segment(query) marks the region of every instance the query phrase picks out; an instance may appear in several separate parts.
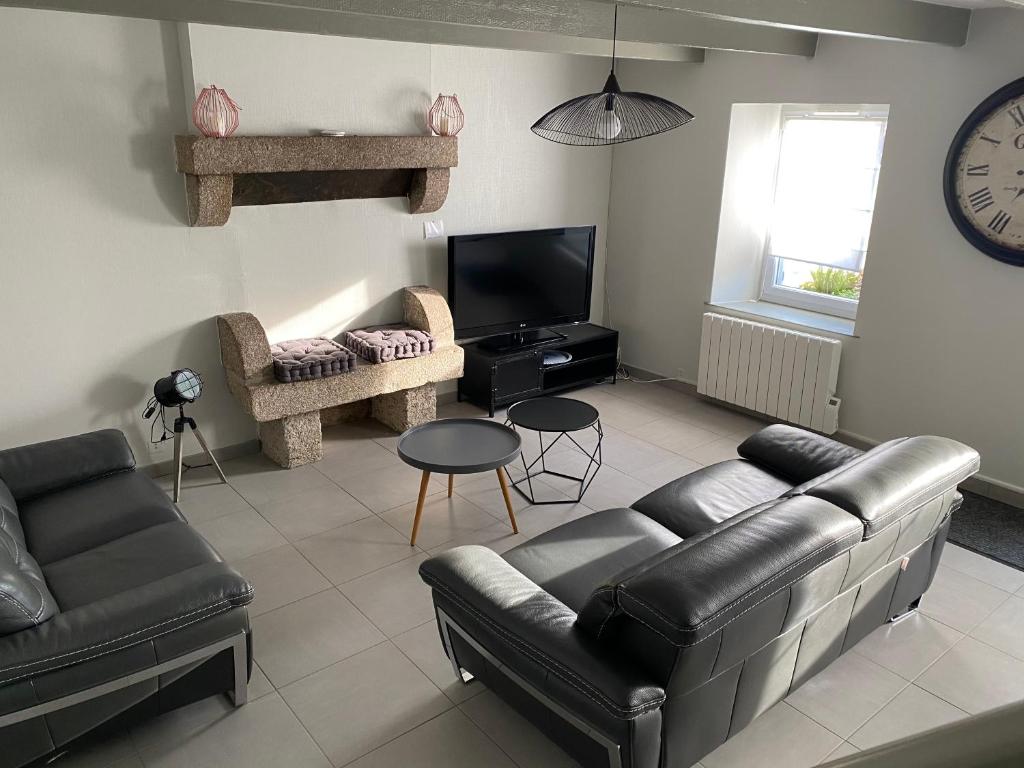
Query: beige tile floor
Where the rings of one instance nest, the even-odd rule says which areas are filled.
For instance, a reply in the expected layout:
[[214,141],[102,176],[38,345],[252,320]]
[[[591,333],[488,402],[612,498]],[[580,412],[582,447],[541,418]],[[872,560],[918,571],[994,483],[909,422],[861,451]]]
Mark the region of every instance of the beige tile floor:
[[[463,543],[482,543],[500,552],[563,522],[609,506],[628,505],[650,489],[706,464],[735,456],[735,445],[762,425],[758,421],[660,385],[619,382],[572,394],[599,407],[605,427],[605,464],[582,503],[532,508],[514,495],[521,535],[513,536],[493,474],[457,477],[454,499],[446,500],[444,482],[433,483],[416,549],[407,543],[420,474],[399,462],[395,435],[371,421],[326,429],[323,462],[287,472],[254,455],[225,464],[231,486],[216,484],[205,469],[190,474],[180,507],[188,518],[255,585],[257,597],[251,609],[256,663],[248,705],[234,711],[223,698],[213,698],[171,713],[58,764],[93,768],[383,766],[547,768],[574,764],[563,752],[478,683],[456,684],[433,627],[429,592],[417,576],[417,566],[429,555]],[[833,665],[702,761],[704,768],[810,766],[1024,697],[1024,573],[948,545],[937,577],[917,616],[879,629]],[[484,415],[471,405],[455,404],[440,408],[441,416]],[[571,488],[559,481],[537,488],[549,498],[562,498]]]

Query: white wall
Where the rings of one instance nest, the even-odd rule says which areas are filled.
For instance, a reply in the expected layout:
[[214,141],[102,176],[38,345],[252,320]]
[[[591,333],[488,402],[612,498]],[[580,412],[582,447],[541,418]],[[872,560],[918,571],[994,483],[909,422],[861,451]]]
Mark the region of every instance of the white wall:
[[774,192],[782,110],[778,104],[736,104],[732,108],[725,166],[711,297],[712,301],[732,301],[757,298],[762,282],[761,266]]
[[[336,332],[346,326],[401,318],[397,289],[418,282],[446,288],[445,241],[422,241],[422,221],[442,217],[449,233],[596,223],[599,231],[593,318],[601,316],[611,153],[607,150],[577,151],[542,141],[527,130],[535,118],[566,97],[600,87],[606,64],[589,58],[458,48],[192,26],[182,47],[174,24],[5,8],[0,10],[0,179],[0,347],[6,375],[0,390],[0,448],[107,426],[125,429],[141,464],[169,459],[167,448],[149,451],[140,412],[155,378],[178,366],[192,366],[204,373],[209,387],[194,412],[214,446],[232,445],[255,438],[255,427],[225,391],[213,318],[225,311],[248,310],[261,317],[273,339]],[[192,69],[198,82],[226,87],[242,108],[240,133],[306,133],[310,128],[337,127],[357,132],[420,133],[425,110],[438,91],[457,92],[468,116],[448,199],[439,214],[412,217],[401,199],[236,208],[225,228],[192,229],[185,226],[183,181],[173,167],[172,134],[185,132],[192,93],[184,93],[182,72]]]
[[623,359],[642,368],[694,381],[698,360],[700,318],[711,291],[731,107],[735,103],[886,103],[892,106],[856,334],[859,338],[845,339],[839,391],[844,400],[839,421],[843,429],[878,441],[902,434],[937,433],[959,438],[981,450],[984,475],[1008,486],[1024,487],[1024,343],[1024,271],[984,257],[960,236],[944,210],[941,169],[951,140],[966,115],[991,92],[1022,74],[1019,42],[1024,33],[1024,13],[1013,10],[976,11],[969,44],[961,49],[824,37],[814,60],[711,52],[703,67],[673,68],[640,62],[623,62],[619,76],[624,88],[641,87],[677,101],[696,115],[694,123],[666,135],[616,149],[613,171],[608,280],[611,324],[622,331]]

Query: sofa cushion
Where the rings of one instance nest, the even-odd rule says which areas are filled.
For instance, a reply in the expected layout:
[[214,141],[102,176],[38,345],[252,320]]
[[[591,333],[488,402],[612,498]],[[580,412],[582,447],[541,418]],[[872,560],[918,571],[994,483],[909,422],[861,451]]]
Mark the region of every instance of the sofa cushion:
[[37,625],[51,618],[57,610],[57,606],[48,588],[40,568],[25,546],[21,525],[13,505],[6,502],[0,492],[0,636]]
[[0,451],[0,478],[4,481],[19,504],[29,499],[58,491],[102,477],[132,470],[135,466],[134,457],[123,434],[118,430],[106,429],[72,437],[62,438]]
[[333,340],[321,337],[284,341],[270,346],[270,350],[273,358],[274,375],[277,380],[286,383],[298,381],[325,378],[347,372],[355,365],[356,355]]
[[750,462],[743,460],[729,460],[688,474],[654,491],[633,504],[632,508],[658,522],[683,539],[705,530],[751,507],[776,498],[791,490],[792,483]]
[[373,363],[380,363],[423,356],[431,353],[435,347],[435,342],[430,333],[422,330],[395,325],[388,325],[345,332],[343,339],[346,346],[354,351],[362,358]]
[[793,489],[790,495],[801,494],[826,500],[863,521],[865,539],[871,538],[918,507],[971,476],[980,468],[979,456],[972,448],[950,439],[932,436],[919,436],[893,440],[876,447],[840,468]]
[[184,520],[181,515],[165,493],[148,477],[138,472],[123,472],[78,485],[18,505],[28,547],[39,563],[43,566],[85,551],[155,525]]
[[806,482],[842,466],[862,455],[862,451],[818,434],[784,424],[775,424],[762,429],[749,437],[738,446],[737,451],[742,457],[797,484]]
[[144,529],[78,554],[49,564],[43,570],[52,593],[57,597],[62,610],[69,610],[169,577],[200,565],[220,562],[221,558],[199,533],[184,522],[170,522]]
[[853,547],[861,539],[863,527],[854,516],[821,499],[800,496],[769,503],[736,524],[725,526],[712,535],[686,540],[649,567],[629,574],[615,586],[616,607],[656,631],[677,646],[692,645],[712,635],[738,617],[786,589],[807,574]]
[[546,532],[505,553],[503,558],[528,578],[573,610],[578,612],[594,589],[624,570],[680,542],[680,537],[645,515],[629,509],[612,509],[585,516]]

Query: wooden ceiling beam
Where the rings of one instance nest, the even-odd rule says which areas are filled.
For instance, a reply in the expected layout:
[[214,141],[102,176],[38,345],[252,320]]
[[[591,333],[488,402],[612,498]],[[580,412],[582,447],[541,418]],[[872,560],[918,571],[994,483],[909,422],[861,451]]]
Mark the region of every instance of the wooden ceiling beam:
[[967,40],[971,16],[970,9],[938,5],[918,0],[597,0],[614,5],[667,9],[718,20],[827,34],[867,37],[901,41],[933,43],[961,47]]
[[[544,0],[428,0],[269,0],[41,0],[0,0],[1,5],[163,20],[413,42],[603,56],[610,55],[613,5],[593,0],[567,0],[555,4]],[[650,8],[631,7],[620,10],[620,55],[624,58],[701,62],[706,48],[804,56],[813,56],[818,38],[814,33],[744,24]]]

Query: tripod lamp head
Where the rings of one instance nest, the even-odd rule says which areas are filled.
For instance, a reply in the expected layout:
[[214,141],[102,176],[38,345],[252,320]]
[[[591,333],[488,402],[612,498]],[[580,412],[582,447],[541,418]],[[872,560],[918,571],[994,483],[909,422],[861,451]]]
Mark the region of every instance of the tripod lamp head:
[[158,380],[154,385],[154,397],[159,404],[166,407],[176,407],[193,402],[201,396],[203,387],[203,382],[199,373],[189,368],[174,370],[171,374]]
[[202,395],[203,383],[200,373],[188,368],[175,370],[170,374],[157,380],[153,388],[154,395],[150,400],[143,414],[144,418],[148,419],[154,414],[158,407],[181,407],[198,399]]

